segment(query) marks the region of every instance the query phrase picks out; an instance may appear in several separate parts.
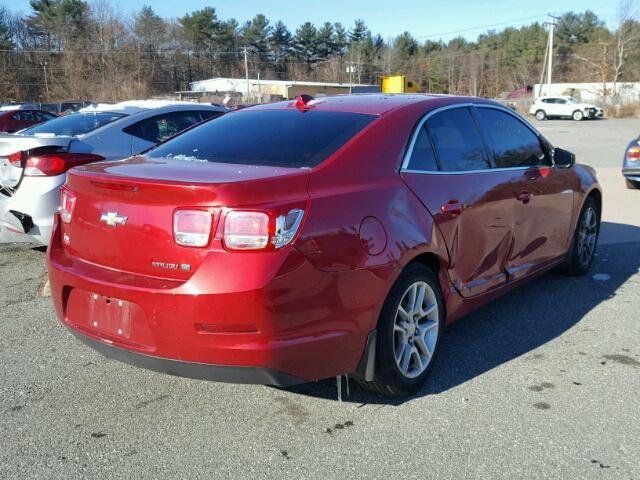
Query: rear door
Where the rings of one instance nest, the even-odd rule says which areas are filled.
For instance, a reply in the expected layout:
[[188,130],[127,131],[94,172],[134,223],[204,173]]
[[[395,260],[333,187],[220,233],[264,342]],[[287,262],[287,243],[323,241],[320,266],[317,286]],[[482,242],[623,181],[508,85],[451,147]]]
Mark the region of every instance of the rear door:
[[566,251],[571,223],[573,207],[573,191],[580,186],[570,184],[575,180],[569,169],[552,168],[549,154],[535,131],[526,123],[511,112],[489,106],[477,105],[474,110],[486,139],[496,168],[512,173],[510,185],[513,197],[514,239],[506,264],[506,268],[510,278],[516,279],[527,274],[564,255]]
[[505,266],[513,239],[513,190],[510,184],[514,177],[512,172],[492,169],[486,148],[468,106],[456,106],[427,114],[415,132],[403,166],[402,177],[429,210],[446,241],[450,255],[449,276],[458,291],[465,297],[477,295],[506,283],[507,278]]

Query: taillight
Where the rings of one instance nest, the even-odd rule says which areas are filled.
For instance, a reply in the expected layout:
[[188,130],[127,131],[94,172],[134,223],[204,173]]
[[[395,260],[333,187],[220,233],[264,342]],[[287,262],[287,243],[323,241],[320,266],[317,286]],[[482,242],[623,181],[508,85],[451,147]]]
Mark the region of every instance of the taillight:
[[291,242],[295,236],[301,223],[305,211],[298,209],[291,210],[285,215],[278,216],[276,220],[276,233],[273,239],[274,248],[281,248]]
[[227,248],[233,250],[256,250],[263,249],[268,246],[271,235],[275,230],[275,226],[270,225],[272,224],[270,215],[264,212],[252,211],[231,211],[226,215],[224,229],[224,243]]
[[73,211],[76,203],[76,194],[67,188],[63,186],[60,190],[60,208],[59,206],[60,217],[63,223],[70,223],[72,218]]
[[304,213],[301,209],[292,209],[285,215],[276,216],[270,212],[254,211],[241,211],[235,210],[228,212],[225,218],[223,238],[224,246],[229,250],[269,250],[282,248],[293,240],[300,226]]
[[21,165],[23,157],[23,152],[19,151],[10,155],[7,157],[9,162],[15,167],[21,168]]
[[198,247],[206,246],[209,242],[214,216],[211,212],[204,210],[176,210],[174,213],[173,223],[174,239],[177,244],[185,246]]
[[103,156],[85,153],[54,153],[28,157],[25,163],[24,170],[24,176],[55,176],[63,173],[73,167],[93,162],[104,160]]
[[634,146],[630,148],[629,149],[626,154],[627,159],[633,161],[639,161],[640,159],[640,146]]

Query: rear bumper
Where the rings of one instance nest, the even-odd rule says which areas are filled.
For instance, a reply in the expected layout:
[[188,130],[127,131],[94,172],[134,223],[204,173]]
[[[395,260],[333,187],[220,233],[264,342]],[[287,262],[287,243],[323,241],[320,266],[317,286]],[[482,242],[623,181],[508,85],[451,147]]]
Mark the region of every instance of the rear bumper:
[[622,172],[623,176],[628,179],[634,181],[636,181],[640,182],[640,165],[632,167],[627,166],[623,167]]
[[[387,287],[386,282],[368,270],[328,272],[318,270],[301,254],[294,249],[264,255],[264,263],[248,272],[243,254],[232,255],[223,262],[218,258],[206,259],[187,282],[147,277],[103,268],[67,255],[62,246],[59,229],[55,225],[48,253],[48,265],[53,304],[60,321],[86,343],[108,355],[139,366],[178,375],[229,382],[286,385],[317,380],[356,371],[370,331],[374,330]],[[224,271],[220,271],[219,263],[224,263]]]
[[[0,194],[0,243],[27,242],[33,242],[48,245],[50,240],[53,224],[53,218],[59,202],[59,188],[64,183],[66,176],[60,175],[55,177],[30,177],[23,179],[17,191],[10,197]],[[17,222],[15,215],[10,212],[15,211],[30,217],[33,225],[27,232],[14,228]]]
[[102,341],[95,340],[72,329],[71,331],[81,342],[108,357],[139,367],[158,372],[197,379],[222,382],[272,385],[282,387],[288,387],[305,382],[303,379],[269,368],[207,364],[181,361],[146,355],[110,345]]

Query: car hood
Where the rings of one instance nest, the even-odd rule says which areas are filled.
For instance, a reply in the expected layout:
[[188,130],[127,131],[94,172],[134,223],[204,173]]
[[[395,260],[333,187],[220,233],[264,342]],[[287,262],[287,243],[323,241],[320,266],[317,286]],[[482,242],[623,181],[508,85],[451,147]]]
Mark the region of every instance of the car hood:
[[594,108],[598,109],[599,107],[594,106],[596,105],[585,103],[577,103],[579,104],[575,104],[575,106],[583,109],[590,108]]

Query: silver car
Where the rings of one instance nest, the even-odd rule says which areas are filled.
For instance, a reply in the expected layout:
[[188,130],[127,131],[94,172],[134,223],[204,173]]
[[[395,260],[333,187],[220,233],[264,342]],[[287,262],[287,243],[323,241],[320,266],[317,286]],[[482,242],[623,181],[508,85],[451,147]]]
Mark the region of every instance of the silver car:
[[34,242],[48,245],[52,227],[53,217],[59,202],[59,188],[66,180],[66,171],[73,166],[97,161],[125,158],[139,153],[199,122],[218,116],[227,111],[224,107],[201,104],[167,103],[158,108],[158,102],[125,102],[121,104],[88,107],[78,112],[23,130],[17,134],[0,134],[0,243],[19,242]]

